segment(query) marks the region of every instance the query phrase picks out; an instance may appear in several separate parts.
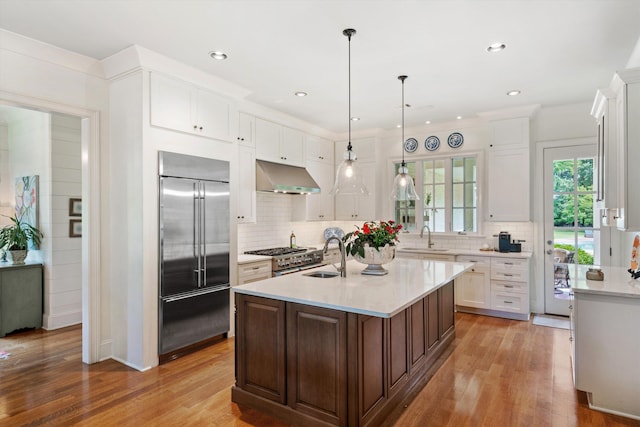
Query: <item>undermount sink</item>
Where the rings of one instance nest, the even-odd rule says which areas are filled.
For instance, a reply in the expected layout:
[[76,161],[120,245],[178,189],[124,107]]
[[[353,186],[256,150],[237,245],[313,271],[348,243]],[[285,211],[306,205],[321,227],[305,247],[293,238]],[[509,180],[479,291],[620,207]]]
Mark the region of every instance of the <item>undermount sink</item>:
[[413,251],[429,253],[430,252],[445,252],[449,250],[445,248],[433,248],[413,247],[402,247],[404,248],[400,248],[397,250],[406,251]]
[[336,272],[326,271],[313,271],[315,272],[303,273],[304,277],[305,276],[320,278],[328,278],[335,277],[339,275],[340,274]]

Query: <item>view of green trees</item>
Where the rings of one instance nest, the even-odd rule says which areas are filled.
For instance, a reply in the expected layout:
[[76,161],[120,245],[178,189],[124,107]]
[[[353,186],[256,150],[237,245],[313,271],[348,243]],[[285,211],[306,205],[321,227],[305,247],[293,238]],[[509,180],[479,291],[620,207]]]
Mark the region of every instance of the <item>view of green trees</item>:
[[579,159],[577,162],[577,172],[574,177],[574,160],[564,160],[554,162],[554,193],[573,192],[575,180],[577,180],[577,192],[587,192],[587,194],[578,194],[577,199],[577,224],[574,224],[574,210],[576,203],[573,194],[554,194],[554,225],[557,227],[569,226],[588,227],[593,227],[593,159]]
[[[554,226],[559,228],[566,227],[593,227],[593,191],[594,159],[578,159],[575,164],[573,159],[554,161]],[[557,243],[553,247],[565,249],[576,253],[572,262],[581,264],[592,265],[594,260],[593,255],[580,248],[576,249],[573,244]]]

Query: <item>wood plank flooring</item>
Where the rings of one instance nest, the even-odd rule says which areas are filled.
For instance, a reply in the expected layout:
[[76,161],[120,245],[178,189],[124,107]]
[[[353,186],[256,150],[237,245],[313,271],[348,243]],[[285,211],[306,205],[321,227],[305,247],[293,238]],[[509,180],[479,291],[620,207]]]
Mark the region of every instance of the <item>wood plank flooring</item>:
[[[7,360],[0,360],[0,426],[7,426],[215,426],[248,426],[273,427],[286,425],[257,411],[239,407],[230,401],[230,388],[234,381],[233,340],[229,339],[146,372],[138,372],[112,360],[85,366],[81,361],[81,328],[77,326],[49,332],[40,330],[13,334],[0,339],[0,349],[12,354]],[[631,426],[640,427],[640,422],[591,410],[587,407],[585,395],[573,390],[569,357],[568,331],[517,321],[456,313],[457,335],[452,353],[426,386],[407,407],[396,422],[395,426]]]

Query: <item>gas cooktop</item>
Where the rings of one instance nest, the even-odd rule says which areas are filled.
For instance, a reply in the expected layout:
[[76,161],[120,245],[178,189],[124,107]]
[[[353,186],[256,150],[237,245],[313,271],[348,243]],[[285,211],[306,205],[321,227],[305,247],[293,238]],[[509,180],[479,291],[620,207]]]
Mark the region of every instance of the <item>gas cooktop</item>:
[[300,248],[280,247],[272,248],[257,250],[250,251],[246,251],[245,254],[257,255],[270,256],[275,256],[291,254],[296,253],[305,252],[308,250],[305,248]]

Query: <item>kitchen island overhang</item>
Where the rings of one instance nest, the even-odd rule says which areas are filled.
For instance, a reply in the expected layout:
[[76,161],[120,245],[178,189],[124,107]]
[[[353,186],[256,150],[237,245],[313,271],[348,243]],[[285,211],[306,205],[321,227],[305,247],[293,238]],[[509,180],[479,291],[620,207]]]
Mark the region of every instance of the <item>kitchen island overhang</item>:
[[295,274],[260,281],[234,288],[236,305],[236,384],[232,390],[232,400],[236,403],[261,410],[294,425],[372,426],[382,424],[399,405],[424,386],[455,337],[453,280],[474,264],[426,260],[398,259],[386,266],[390,273],[385,276],[364,276],[359,273],[364,266],[348,261],[348,277],[318,278]]

